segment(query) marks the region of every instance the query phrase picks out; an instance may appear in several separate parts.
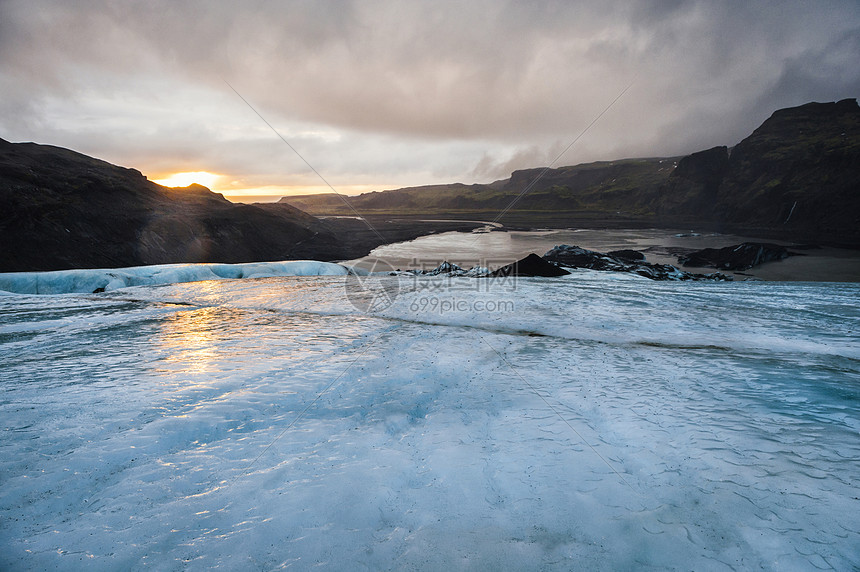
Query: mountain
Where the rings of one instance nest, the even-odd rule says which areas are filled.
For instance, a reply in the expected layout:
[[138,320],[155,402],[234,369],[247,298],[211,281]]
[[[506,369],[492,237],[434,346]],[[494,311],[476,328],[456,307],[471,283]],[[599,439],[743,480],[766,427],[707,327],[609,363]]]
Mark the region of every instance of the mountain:
[[820,229],[835,239],[856,240],[860,229],[860,110],[855,99],[825,104],[814,103],[778,111],[732,150],[716,193],[715,216],[726,222],[769,227],[783,226],[789,231],[807,233]]
[[[488,184],[450,184],[368,193],[348,198],[353,208],[362,214],[428,214],[458,217],[494,217],[513,204],[501,220],[523,225],[587,226],[620,225],[692,226],[798,240],[811,240],[860,246],[860,109],[855,98],[833,103],[813,103],[777,111],[745,139],[730,149],[724,146],[696,152],[683,157],[631,159],[600,162],[550,169],[540,168],[514,171],[510,178]],[[353,214],[337,195],[304,195],[280,200],[316,215]]]
[[739,229],[860,245],[860,108],[854,98],[833,103],[813,103],[777,111],[749,136],[730,151],[724,146],[693,154],[681,160],[669,181],[661,190],[662,197],[656,210],[663,216],[681,215],[698,216],[722,228]]
[[307,258],[327,260],[340,258],[343,252],[335,235],[316,218],[288,205],[237,205],[199,185],[182,188],[166,188],[150,181],[138,171],[117,166],[62,148],[31,143],[10,143],[0,138],[0,272],[131,266],[164,263],[195,262],[242,262]]
[[[651,188],[667,182],[677,159],[656,158],[652,159],[629,159],[549,169],[538,168],[515,171],[510,178],[492,183],[466,185],[461,183],[406,188],[379,192],[371,192],[348,198],[351,205],[361,214],[470,214],[476,216],[494,217],[509,205],[516,197],[540,175],[538,182],[516,205],[515,212],[615,211],[622,208],[630,210],[630,193],[643,187]],[[340,195],[328,194],[283,197],[280,201],[319,215],[353,214]]]

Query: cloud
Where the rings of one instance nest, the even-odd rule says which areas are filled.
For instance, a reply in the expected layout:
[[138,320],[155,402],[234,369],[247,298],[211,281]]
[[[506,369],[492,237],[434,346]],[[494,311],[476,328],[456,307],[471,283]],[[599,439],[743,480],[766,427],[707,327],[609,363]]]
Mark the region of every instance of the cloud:
[[104,0],[4,0],[0,4],[0,137],[58,144],[146,170],[229,170],[256,182],[307,181],[307,167],[282,156],[287,148],[225,84],[226,79],[316,167],[341,184],[381,180],[416,184],[506,175],[502,170],[545,164],[576,137],[631,81],[630,91],[561,159],[561,164],[631,156],[672,155],[739,141],[775,109],[812,100],[825,101],[858,96],[860,69],[856,64],[860,32],[860,5],[853,1],[710,2],[690,0],[610,1],[470,2],[298,1],[294,2],[154,1],[117,3]]

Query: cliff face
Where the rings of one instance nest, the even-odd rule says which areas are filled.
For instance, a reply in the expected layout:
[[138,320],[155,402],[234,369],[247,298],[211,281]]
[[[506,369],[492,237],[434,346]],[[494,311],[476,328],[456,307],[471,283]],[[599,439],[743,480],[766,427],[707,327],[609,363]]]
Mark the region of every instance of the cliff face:
[[706,217],[713,213],[713,206],[717,199],[719,189],[728,170],[729,158],[728,149],[722,146],[691,154],[680,160],[663,188],[657,190],[660,196],[655,200],[658,213],[664,216],[675,216],[692,215],[698,217]]
[[685,216],[705,220],[719,227],[756,229],[818,239],[825,238],[832,242],[860,243],[860,108],[854,99],[832,103],[810,103],[799,107],[779,110],[729,152],[724,146],[694,154],[682,159],[662,191],[659,212],[662,217]]
[[0,272],[108,267],[187,262],[239,262],[307,258],[330,259],[339,257],[335,239],[315,218],[287,205],[275,205],[265,208],[230,203],[222,196],[197,185],[181,189],[166,188],[149,181],[138,171],[120,167],[65,149],[28,143],[14,144],[0,139]]
[[799,107],[777,111],[747,138],[738,144],[731,153],[725,178],[719,189],[715,207],[717,216],[729,222],[777,226],[800,232],[827,229],[835,239],[856,237],[860,226],[860,108],[854,99],[832,103],[811,103]]

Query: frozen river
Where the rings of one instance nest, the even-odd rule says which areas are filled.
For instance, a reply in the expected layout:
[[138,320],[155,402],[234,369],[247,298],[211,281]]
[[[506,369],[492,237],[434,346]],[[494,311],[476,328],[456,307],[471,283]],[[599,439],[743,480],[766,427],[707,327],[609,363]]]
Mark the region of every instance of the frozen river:
[[657,283],[633,276],[579,271],[561,278],[509,281],[379,278],[392,305],[368,314],[343,276],[279,277],[140,286],[96,294],[0,295],[0,569],[50,569],[262,570],[287,569],[381,570],[857,569],[860,565],[860,285],[848,283]]

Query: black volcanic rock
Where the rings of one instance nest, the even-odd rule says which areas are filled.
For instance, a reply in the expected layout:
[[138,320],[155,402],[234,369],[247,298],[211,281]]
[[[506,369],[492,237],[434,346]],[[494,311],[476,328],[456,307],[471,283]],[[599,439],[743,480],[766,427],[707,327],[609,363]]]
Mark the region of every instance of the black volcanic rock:
[[269,208],[235,204],[199,185],[182,188],[166,188],[147,180],[139,171],[116,166],[66,149],[30,143],[10,143],[0,139],[0,272],[131,266],[164,263],[201,262],[244,262],[306,258],[329,260],[341,258],[341,249],[337,239],[319,220],[288,205],[273,206]]
[[562,276],[570,274],[567,270],[560,268],[555,264],[544,259],[533,253],[526,257],[508,265],[502,267],[490,274],[491,277],[519,276],[530,277],[553,277]]
[[729,270],[745,270],[767,262],[782,260],[790,256],[800,254],[788,251],[785,247],[777,245],[765,243],[746,242],[741,244],[720,248],[708,248],[692,252],[678,258],[679,263],[685,266],[706,267]]
[[626,249],[610,251],[606,255],[622,260],[635,262],[638,261],[645,261],[645,256],[642,252],[634,250]]
[[605,271],[619,271],[623,272],[629,270],[629,264],[623,260],[611,255],[589,250],[577,246],[559,245],[549,251],[544,255],[544,259],[555,263],[574,268],[582,268]]
[[433,276],[443,275],[447,274],[456,276],[464,274],[467,271],[455,264],[448,261],[444,261],[433,269],[419,271],[415,272],[420,275]]
[[657,281],[716,280],[720,281],[731,280],[731,278],[719,273],[705,275],[686,272],[682,271],[671,265],[653,264],[642,261],[633,261],[615,256],[585,249],[577,246],[559,245],[544,254],[544,259],[572,268],[583,268],[601,271],[608,271],[632,273]]
[[560,266],[572,268],[585,268],[597,270],[633,273],[654,280],[667,281],[665,280],[680,281],[696,280],[729,281],[731,277],[719,273],[707,274],[695,274],[682,271],[671,265],[651,264],[641,260],[637,261],[624,260],[614,256],[584,249],[575,246],[559,245],[552,249],[542,258],[532,254],[516,262],[500,268],[492,273],[485,268],[475,267],[467,270],[446,261],[434,269],[422,270],[392,271],[391,275],[470,277],[479,278],[517,276],[538,276],[545,277],[562,276],[571,273]]

